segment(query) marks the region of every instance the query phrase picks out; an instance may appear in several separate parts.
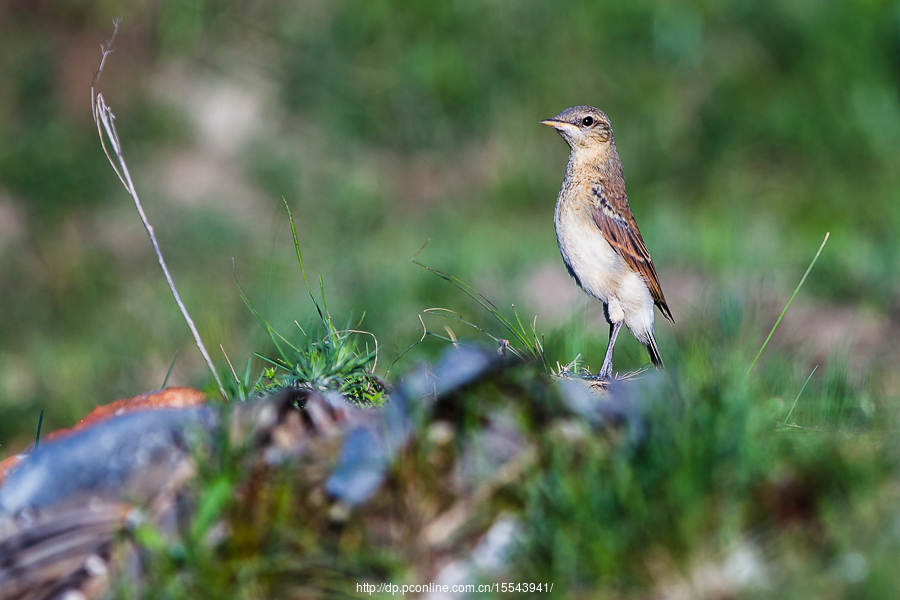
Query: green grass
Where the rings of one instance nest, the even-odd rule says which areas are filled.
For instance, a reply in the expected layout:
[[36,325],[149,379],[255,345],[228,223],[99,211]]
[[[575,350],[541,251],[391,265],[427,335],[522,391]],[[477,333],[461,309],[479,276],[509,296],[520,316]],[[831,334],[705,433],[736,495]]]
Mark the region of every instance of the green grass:
[[[131,535],[147,553],[150,580],[141,598],[188,598],[200,592],[216,598],[289,597],[299,594],[325,598],[360,597],[356,583],[422,584],[439,576],[431,569],[452,559],[468,561],[474,546],[498,519],[514,520],[516,536],[505,552],[504,572],[471,572],[469,583],[553,583],[553,597],[635,597],[684,593],[773,598],[836,597],[888,597],[900,580],[890,563],[900,547],[894,527],[898,460],[893,450],[900,440],[884,423],[892,417],[889,405],[867,405],[866,385],[852,384],[836,362],[817,378],[818,367],[802,377],[802,361],[778,352],[752,372],[762,350],[750,361],[751,344],[757,343],[760,325],[727,301],[711,305],[701,324],[677,337],[669,352],[669,369],[632,378],[612,393],[629,407],[625,423],[596,428],[596,423],[561,400],[568,392],[546,366],[545,354],[530,353],[521,322],[508,320],[486,296],[457,278],[419,264],[450,283],[524,346],[514,354],[530,359],[443,398],[418,420],[405,450],[398,455],[379,494],[359,509],[347,509],[315,494],[335,456],[316,444],[307,459],[317,466],[299,470],[290,463],[260,477],[251,454],[221,439],[215,454],[202,453],[200,475],[194,484],[195,516],[176,536],[163,537],[147,525]],[[319,349],[320,340],[298,349],[273,331],[247,301],[282,355],[272,363],[287,374],[250,388],[354,380],[360,369],[369,377],[368,355]],[[498,460],[493,450],[478,449],[499,422],[516,432],[516,454],[481,472],[474,465]],[[446,308],[437,312],[463,323],[472,336],[442,338],[446,345],[483,343],[491,323],[463,322]],[[465,506],[458,529],[437,547],[428,536],[442,517]],[[307,290],[325,328],[332,322],[323,295],[319,303],[307,281]],[[792,303],[822,251],[821,246],[787,304]],[[435,441],[434,430],[450,426],[449,441]],[[763,344],[763,350],[785,316],[787,306]],[[126,584],[118,590],[122,598],[136,597]],[[295,229],[296,255],[306,282]],[[353,402],[361,399],[336,384]],[[789,408],[781,397],[794,397]]]
[[[811,298],[889,317],[898,297],[895,273],[900,255],[895,136],[896,20],[891,3],[857,7],[772,0],[749,9],[740,3],[671,7],[645,2],[621,4],[567,0],[555,8],[527,0],[512,6],[466,1],[442,7],[411,7],[395,1],[296,9],[291,4],[219,0],[186,10],[170,2],[153,13],[137,4],[124,12],[123,29],[144,43],[121,48],[107,83],[138,182],[177,280],[210,348],[221,344],[232,357],[250,355],[270,338],[253,321],[229,282],[231,257],[265,318],[281,333],[319,320],[313,306],[296,301],[293,259],[284,253],[281,195],[291,200],[309,259],[325,276],[334,315],[366,315],[366,328],[378,337],[381,369],[421,336],[418,314],[426,307],[446,307],[477,324],[480,307],[449,305],[444,281],[422,277],[406,260],[430,237],[426,264],[476,286],[500,308],[515,304],[530,345],[529,316],[537,314],[551,364],[596,359],[606,331],[553,337],[560,324],[523,291],[537,269],[558,262],[550,221],[565,160],[564,143],[536,122],[576,102],[597,104],[611,116],[628,183],[629,199],[662,277],[700,279],[702,289],[754,295],[761,283],[780,297],[807,263],[807,251],[830,230],[829,250],[805,284]],[[176,350],[183,350],[171,375],[172,384],[205,385],[180,322],[160,300],[154,263],[141,244],[79,103],[78,72],[65,57],[83,56],[78,40],[105,40],[109,14],[62,0],[58,20],[13,6],[0,18],[0,76],[9,83],[0,94],[0,205],[4,226],[0,232],[0,439],[6,448],[30,442],[32,414],[45,407],[48,429],[71,425],[98,402],[158,387]],[[274,109],[232,154],[210,147],[197,118],[207,107],[182,80],[246,91]],[[183,171],[225,177],[226,185],[181,198]],[[431,339],[396,363],[397,372],[435,356],[442,344]],[[624,340],[619,364],[631,370],[644,363],[640,348]],[[854,362],[884,373],[884,360],[874,352]],[[514,341],[516,336],[491,324],[489,334]],[[685,299],[688,314],[703,300],[702,293]],[[175,104],[149,91],[172,88]],[[248,39],[243,22],[271,45]],[[264,86],[241,78],[258,72]]]
[[812,270],[824,247],[828,240],[830,234],[827,232],[823,241],[811,262],[775,323],[749,367],[747,371],[748,375],[759,359],[785,315],[787,311],[797,294],[801,289],[809,274]]
[[[319,319],[306,331],[295,319],[294,323],[302,336],[302,341],[296,342],[276,331],[251,302],[235,278],[242,300],[264,330],[276,352],[275,358],[256,353],[267,365],[255,380],[250,380],[251,365],[249,361],[243,378],[239,377],[229,362],[232,377],[228,380],[229,398],[243,400],[283,388],[303,388],[320,391],[337,391],[353,403],[379,406],[385,399],[385,385],[374,373],[378,357],[377,340],[373,334],[361,330],[362,318],[355,326],[350,322],[342,329],[337,328],[328,309],[323,279],[320,274],[320,300],[315,298],[305,270],[294,220],[287,201],[285,201],[301,276]],[[370,335],[374,343],[374,350],[369,351],[367,342],[363,349],[358,340],[359,335]]]
[[[459,313],[449,309],[439,308],[426,309],[423,313],[449,318],[474,329],[489,337],[498,344],[498,348],[504,351],[508,350],[520,358],[533,360],[542,365],[546,371],[548,367],[543,346],[543,340],[539,337],[536,329],[537,317],[532,321],[529,329],[523,324],[514,304],[511,306],[514,320],[509,319],[495,304],[480,292],[462,280],[452,275],[427,266],[417,260],[418,252],[411,262],[418,266],[448,282],[454,287],[476,302],[490,314],[512,337],[514,346],[506,339],[495,337],[479,326],[462,319]],[[455,341],[439,336],[435,336],[446,341]]]
[[[877,405],[862,419],[860,403],[869,390],[847,382],[839,369],[824,374],[766,376],[766,368],[746,376],[750,337],[728,335],[730,317],[719,315],[694,336],[681,336],[670,350],[670,369],[628,382],[627,394],[636,409],[627,425],[600,430],[560,402],[561,389],[538,361],[526,362],[446,398],[416,426],[407,449],[399,455],[382,490],[367,504],[344,515],[325,499],[310,501],[324,476],[320,466],[301,469],[286,463],[261,480],[240,450],[220,449],[232,459],[208,459],[196,484],[197,516],[173,541],[143,543],[157,569],[144,598],[187,598],[201,589],[212,597],[290,597],[299,593],[326,598],[357,597],[356,582],[423,583],[435,579],[433,560],[465,559],[496,518],[515,519],[518,534],[508,553],[506,573],[472,574],[473,582],[553,582],[553,597],[641,597],[675,591],[688,582],[700,589],[713,572],[727,597],[806,598],[829,597],[886,597],[900,581],[890,562],[900,548],[895,533],[898,434],[879,425],[891,408]],[[516,431],[523,454],[504,468],[480,473],[472,466],[494,455],[478,455],[478,444],[497,422]],[[467,499],[462,528],[439,547],[430,546],[425,532],[461,499]],[[216,522],[230,533],[212,545],[200,542]],[[450,424],[451,442],[436,442],[435,428]],[[742,555],[746,577],[727,565]],[[330,465],[333,458],[313,453],[315,465]],[[771,360],[799,367],[792,358],[780,354]],[[798,399],[788,407],[779,397]]]
[[[343,522],[317,491],[317,480],[294,464],[272,469],[259,496],[243,494],[251,477],[237,448],[204,460],[195,492],[199,519],[172,539],[142,533],[154,566],[152,598],[346,596],[355,580],[421,583],[436,558],[462,557],[500,513],[518,518],[522,533],[506,581],[549,579],[568,597],[667,597],[750,549],[764,566],[768,587],[735,592],[732,596],[770,598],[893,597],[896,588],[897,388],[895,338],[900,237],[897,64],[898,22],[896,3],[826,4],[787,0],[673,5],[639,2],[404,3],[397,0],[303,5],[214,0],[189,6],[166,0],[154,12],[139,4],[126,8],[123,43],[106,80],[137,183],[179,286],[208,346],[224,348],[217,367],[232,400],[286,385],[342,391],[362,404],[383,402],[382,381],[396,383],[455,343],[498,345],[503,338],[531,362],[461,394],[442,416],[424,421],[378,498]],[[125,198],[114,187],[83,106],[90,78],[83,53],[108,37],[104,7],[63,0],[51,16],[16,4],[0,12],[0,225],[0,453],[11,456],[34,441],[34,418],[45,408],[44,432],[74,424],[94,406],[164,385],[206,386],[209,382]],[[642,374],[646,431],[640,443],[624,431],[599,433],[566,412],[546,372],[567,364],[574,371],[601,360],[607,339],[597,305],[572,309],[541,276],[562,270],[552,228],[552,209],[565,163],[565,145],[536,122],[580,102],[594,104],[610,115],[625,168],[629,199],[679,321],[658,331],[668,371]],[[514,479],[490,489],[449,547],[433,550],[421,539],[422,526],[463,497],[451,487],[467,464],[464,455],[489,429],[484,411],[501,411],[534,449],[534,457]],[[237,146],[220,145],[203,119],[219,113],[206,102],[238,91],[236,107],[266,107]],[[823,333],[846,315],[864,320],[858,337],[822,348]],[[625,335],[616,354],[617,371],[634,370],[647,362],[641,346]],[[239,111],[213,131],[239,134],[245,115]],[[203,540],[223,519],[232,529],[217,545]],[[813,270],[808,257],[826,230],[832,235]],[[440,277],[408,262],[425,239],[432,240],[421,262]],[[304,262],[322,273],[328,292],[306,279]],[[443,425],[434,419],[454,422],[453,443],[438,445]],[[283,195],[294,209],[290,238],[284,222]],[[795,329],[801,316],[821,331]]]

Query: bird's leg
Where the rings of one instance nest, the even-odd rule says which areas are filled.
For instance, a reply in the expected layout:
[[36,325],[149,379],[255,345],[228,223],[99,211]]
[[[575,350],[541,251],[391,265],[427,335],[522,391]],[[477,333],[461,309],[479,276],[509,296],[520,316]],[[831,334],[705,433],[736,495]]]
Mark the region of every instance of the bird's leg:
[[597,379],[610,381],[612,378],[613,354],[617,336],[622,325],[622,321],[610,324],[610,335],[609,342],[606,354],[600,370],[597,375]]

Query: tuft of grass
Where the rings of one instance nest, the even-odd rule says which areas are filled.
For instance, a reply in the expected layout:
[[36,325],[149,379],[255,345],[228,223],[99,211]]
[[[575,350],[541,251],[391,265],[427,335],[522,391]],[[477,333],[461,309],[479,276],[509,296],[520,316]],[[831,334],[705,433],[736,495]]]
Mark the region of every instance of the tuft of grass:
[[223,353],[229,366],[229,371],[223,378],[223,384],[226,390],[226,397],[234,401],[246,401],[263,392],[265,388],[264,379],[265,375],[265,371],[260,372],[254,380],[253,375],[253,368],[252,359],[248,359],[244,375],[239,377],[223,348],[222,349]]
[[[512,305],[513,319],[509,318],[501,312],[497,306],[480,292],[459,278],[421,263],[416,259],[428,243],[426,242],[411,260],[412,263],[440,277],[474,300],[486,310],[509,332],[520,347],[516,347],[507,340],[493,336],[485,330],[470,322],[465,321],[454,311],[448,309],[438,308],[427,309],[425,313],[455,319],[459,322],[475,329],[488,336],[498,343],[498,347],[508,350],[520,358],[534,360],[542,366],[545,372],[550,372],[545,354],[543,336],[539,336],[536,329],[537,316],[528,327],[523,324],[514,304]],[[449,339],[430,332],[426,332],[435,337],[456,343],[456,340]]]
[[[609,598],[686,597],[684,590],[714,578],[720,597],[806,598],[830,596],[824,592],[834,587],[834,597],[893,597],[866,591],[897,589],[900,546],[896,540],[897,456],[884,450],[896,444],[896,430],[863,431],[852,411],[822,407],[830,425],[813,435],[781,435],[771,425],[784,414],[783,406],[766,400],[783,389],[799,387],[804,398],[853,393],[840,387],[841,372],[822,390],[806,372],[798,383],[787,369],[777,378],[746,378],[745,339],[727,334],[733,326],[724,317],[705,320],[702,336],[675,338],[680,347],[669,370],[625,383],[613,396],[626,409],[620,423],[601,428],[561,404],[562,389],[533,361],[500,371],[440,398],[435,410],[414,421],[408,446],[397,457],[386,484],[370,503],[351,509],[332,505],[315,492],[334,463],[327,452],[309,452],[301,464],[285,463],[259,478],[249,465],[258,464],[225,441],[218,446],[223,454],[200,458],[194,517],[170,540],[146,526],[138,532],[138,542],[149,554],[150,575],[142,598],[241,597],[360,597],[356,583],[420,584],[439,559],[467,564],[493,524],[504,519],[515,531],[501,572],[472,573],[486,582],[519,581],[553,583],[553,593],[562,598]],[[839,570],[848,555],[866,558],[868,578],[847,577]],[[460,520],[456,533],[436,546],[427,533],[445,529],[448,515]],[[510,456],[497,458],[492,442],[503,439]],[[734,572],[737,561],[752,568]],[[437,430],[453,442],[438,442]]]
[[[243,378],[238,376],[228,360],[233,380],[227,378],[227,389],[231,398],[240,399],[286,387],[336,391],[358,404],[379,405],[385,401],[385,384],[375,374],[378,351],[377,337],[360,329],[362,318],[354,327],[349,319],[344,329],[336,327],[328,309],[323,278],[319,276],[320,300],[315,297],[306,274],[295,224],[288,203],[284,201],[291,228],[297,259],[305,286],[318,314],[318,321],[308,331],[295,321],[303,340],[294,341],[276,331],[251,302],[235,276],[241,299],[266,332],[276,351],[274,357],[255,352],[256,356],[268,364],[254,381],[251,377],[251,366],[249,362]],[[360,335],[371,336],[374,341],[374,348],[370,349],[368,343],[362,345],[359,339]]]

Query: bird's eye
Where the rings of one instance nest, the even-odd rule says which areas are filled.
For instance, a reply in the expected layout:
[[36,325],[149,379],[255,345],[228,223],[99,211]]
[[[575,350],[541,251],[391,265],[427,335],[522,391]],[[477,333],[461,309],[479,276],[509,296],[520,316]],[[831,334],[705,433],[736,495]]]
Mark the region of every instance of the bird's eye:
[[585,127],[589,127],[594,124],[594,120],[592,116],[587,116],[582,119],[582,123]]

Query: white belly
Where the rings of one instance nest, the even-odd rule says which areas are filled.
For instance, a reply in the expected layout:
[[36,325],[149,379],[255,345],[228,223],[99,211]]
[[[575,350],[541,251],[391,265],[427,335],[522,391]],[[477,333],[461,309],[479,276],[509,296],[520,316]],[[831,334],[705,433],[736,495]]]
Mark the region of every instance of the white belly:
[[654,315],[653,302],[647,285],[639,274],[630,268],[608,243],[588,212],[590,207],[580,209],[562,208],[557,204],[555,223],[558,243],[564,260],[577,278],[582,288],[589,294],[607,305],[608,316],[614,322],[624,321],[626,325],[640,340],[646,332],[652,331]]

